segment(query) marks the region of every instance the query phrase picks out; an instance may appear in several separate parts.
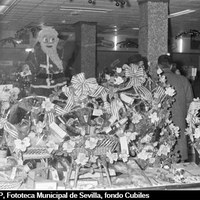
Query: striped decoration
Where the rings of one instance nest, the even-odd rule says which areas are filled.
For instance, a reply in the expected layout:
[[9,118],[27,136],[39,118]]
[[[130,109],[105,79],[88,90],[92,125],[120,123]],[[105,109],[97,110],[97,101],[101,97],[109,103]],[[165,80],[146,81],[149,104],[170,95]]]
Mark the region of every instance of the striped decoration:
[[49,125],[50,124],[54,122],[55,122],[55,118],[53,113],[51,112],[49,113],[47,113],[48,121]]
[[65,91],[63,91],[66,96],[67,97],[68,97],[67,101],[66,102],[66,106],[64,108],[64,112],[66,113],[70,112],[73,107],[74,103],[76,100],[74,97],[74,94],[72,90],[74,88],[69,87],[65,87],[63,90]]
[[165,89],[163,87],[159,86],[156,88],[156,92],[155,90],[154,94],[157,98],[158,96],[159,102],[160,104],[164,99],[166,95],[165,94]]
[[4,130],[12,136],[13,138],[18,139],[19,134],[18,131],[15,126],[8,122],[7,121],[4,125]]
[[80,100],[82,100],[88,96],[86,95],[89,95],[93,97],[97,97],[98,96],[103,92],[105,91],[105,88],[101,86],[98,85],[95,78],[91,78],[85,79],[85,75],[84,73],[80,73],[72,77],[71,84],[72,82],[72,86],[68,87],[65,87],[64,90],[65,95],[68,97],[65,108],[64,109],[61,113],[67,113],[71,111],[76,101],[77,102]]
[[124,65],[125,72],[125,76],[128,78],[130,78],[130,80],[126,86],[118,91],[123,91],[129,89],[133,87],[134,88],[136,93],[140,95],[141,95],[142,98],[148,101],[151,101],[152,99],[152,95],[150,91],[145,87],[141,84],[144,84],[146,80],[146,76],[147,78],[145,71],[137,65],[131,64],[130,66],[128,65]]
[[93,95],[96,91],[98,87],[98,85],[95,78],[91,78],[85,79],[85,75],[84,73],[80,73],[72,77],[71,83],[75,90],[75,95],[81,98],[88,95]]
[[112,152],[120,150],[118,149],[119,145],[119,141],[117,139],[110,137],[104,137],[103,139],[99,141],[95,149],[94,154],[97,155],[101,155],[105,154],[109,151]]
[[146,88],[144,86],[140,86],[135,88],[136,89],[138,94],[140,94],[142,98],[148,101],[151,101],[152,99],[152,95],[150,91]]
[[105,88],[101,86],[98,86],[95,92],[89,96],[96,97],[97,97],[103,92],[105,92]]
[[126,77],[130,77],[131,79],[132,85],[136,87],[140,86],[145,82],[146,78],[144,71],[144,70],[137,65],[134,65],[134,64],[130,66],[126,65],[125,68],[125,75]]
[[111,113],[114,117],[115,116],[116,119],[119,120],[119,112],[118,112],[120,108],[119,109],[118,100],[114,99],[111,103]]
[[55,105],[54,108],[57,115],[64,115],[66,112],[66,110],[57,105]]

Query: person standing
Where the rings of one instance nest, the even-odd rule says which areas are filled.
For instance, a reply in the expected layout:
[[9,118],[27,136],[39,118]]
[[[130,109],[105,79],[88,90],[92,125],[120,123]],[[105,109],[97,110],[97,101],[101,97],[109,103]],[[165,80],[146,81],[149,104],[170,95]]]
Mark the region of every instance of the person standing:
[[193,94],[192,87],[190,83],[187,78],[181,75],[174,74],[171,70],[172,64],[173,64],[170,56],[166,55],[160,55],[158,59],[158,67],[162,69],[166,78],[168,83],[176,90],[175,101],[172,106],[171,112],[172,114],[172,120],[174,124],[180,128],[180,136],[175,147],[175,151],[178,152],[179,150],[181,157],[181,162],[187,161],[188,159],[188,149],[187,138],[185,134],[186,123],[186,119],[187,113],[189,106],[193,99]]

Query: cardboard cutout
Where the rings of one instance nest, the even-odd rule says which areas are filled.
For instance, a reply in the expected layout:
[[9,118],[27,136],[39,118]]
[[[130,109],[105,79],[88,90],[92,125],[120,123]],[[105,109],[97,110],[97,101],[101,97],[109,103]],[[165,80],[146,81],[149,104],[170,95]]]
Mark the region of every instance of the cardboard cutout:
[[28,57],[27,58],[26,62],[29,66],[32,74],[31,89],[31,93],[38,95],[49,96],[56,87],[60,87],[65,85],[67,82],[66,83],[66,78],[64,74],[64,69],[63,62],[61,59],[61,57],[58,52],[57,47],[59,40],[57,31],[54,28],[50,27],[44,27],[38,34],[37,41],[36,45],[34,47],[34,51],[30,53]]

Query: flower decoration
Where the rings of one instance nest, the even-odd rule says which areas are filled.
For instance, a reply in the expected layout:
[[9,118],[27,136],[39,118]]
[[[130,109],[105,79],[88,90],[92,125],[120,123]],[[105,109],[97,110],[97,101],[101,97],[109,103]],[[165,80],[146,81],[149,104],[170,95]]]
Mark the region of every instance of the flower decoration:
[[128,144],[131,140],[132,141],[136,140],[136,136],[140,134],[136,132],[125,132],[125,135],[127,139]]
[[169,88],[166,88],[165,94],[166,94],[172,97],[173,96],[175,95],[175,90],[171,87],[167,87]]
[[57,144],[53,141],[49,141],[46,145],[48,149],[49,153],[50,153],[55,150],[58,150],[59,145]]
[[82,166],[86,165],[87,161],[88,163],[89,157],[87,157],[85,153],[79,153],[76,160],[74,161],[78,164],[76,165],[84,165]]
[[45,126],[45,123],[40,121],[36,124],[36,133],[42,133]]
[[70,153],[74,150],[75,146],[76,143],[73,141],[69,140],[63,144],[63,150],[65,150],[69,153]]
[[118,154],[116,153],[112,153],[109,151],[110,152],[106,152],[108,153],[106,154],[109,159],[109,161],[111,164],[115,163],[113,162],[118,160]]
[[15,149],[20,151],[25,152],[28,146],[29,148],[30,144],[30,138],[26,137],[22,140],[18,139],[17,138],[14,142],[15,146]]
[[123,162],[127,162],[130,155],[125,152],[121,152],[123,153],[119,154],[119,158],[122,159]]
[[150,113],[149,118],[150,118],[152,123],[155,123],[159,121],[159,116],[158,118],[157,112],[155,112],[151,114]]
[[122,68],[118,67],[117,66],[116,71],[117,73],[121,73],[122,72]]
[[172,123],[169,124],[169,128],[171,131],[172,135],[176,135],[174,136],[179,137],[179,133],[180,129],[178,126],[176,126]]
[[90,162],[92,163],[96,163],[98,157],[96,156],[90,156]]
[[85,148],[94,149],[96,147],[98,140],[99,139],[91,137],[88,141],[87,139],[85,143]]
[[157,70],[157,74],[160,75],[164,72],[159,68]]
[[139,123],[142,118],[141,114],[137,113],[138,112],[133,112],[132,116],[131,120],[132,118],[132,123],[135,124]]
[[138,153],[137,157],[140,159],[145,161],[153,157],[153,155],[154,147],[150,145],[149,145],[145,146],[145,147],[142,151]]
[[43,109],[46,109],[44,110],[48,112],[54,109],[54,104],[49,100],[51,99],[47,98],[42,102],[42,105],[41,105]]
[[122,79],[119,75],[119,77],[116,77],[114,81],[114,83],[115,85],[119,85],[123,83],[124,82],[123,77]]
[[162,156],[160,155],[164,155],[167,156],[170,151],[170,147],[167,143],[166,145],[162,144],[159,149],[157,153],[157,155]]

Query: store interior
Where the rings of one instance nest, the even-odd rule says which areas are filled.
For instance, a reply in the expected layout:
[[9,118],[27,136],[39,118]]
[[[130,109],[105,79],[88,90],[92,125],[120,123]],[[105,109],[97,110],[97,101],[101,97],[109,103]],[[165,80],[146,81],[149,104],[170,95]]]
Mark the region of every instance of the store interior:
[[[169,189],[200,189],[200,142],[200,99],[200,91],[194,92],[194,99],[190,103],[185,121],[187,125],[185,132],[188,138],[188,159],[183,162],[174,147],[178,139],[180,129],[172,123],[170,114],[176,90],[165,82],[160,72],[157,60],[160,55],[168,55],[173,61],[176,70],[193,86],[200,77],[200,0],[194,0],[54,0],[1,0],[0,5],[0,137],[0,150],[6,149],[6,155],[0,156],[0,189],[49,190],[88,189],[130,189],[141,188],[165,190]],[[139,55],[143,57],[146,68],[141,67],[137,64],[131,65],[130,58]]]

